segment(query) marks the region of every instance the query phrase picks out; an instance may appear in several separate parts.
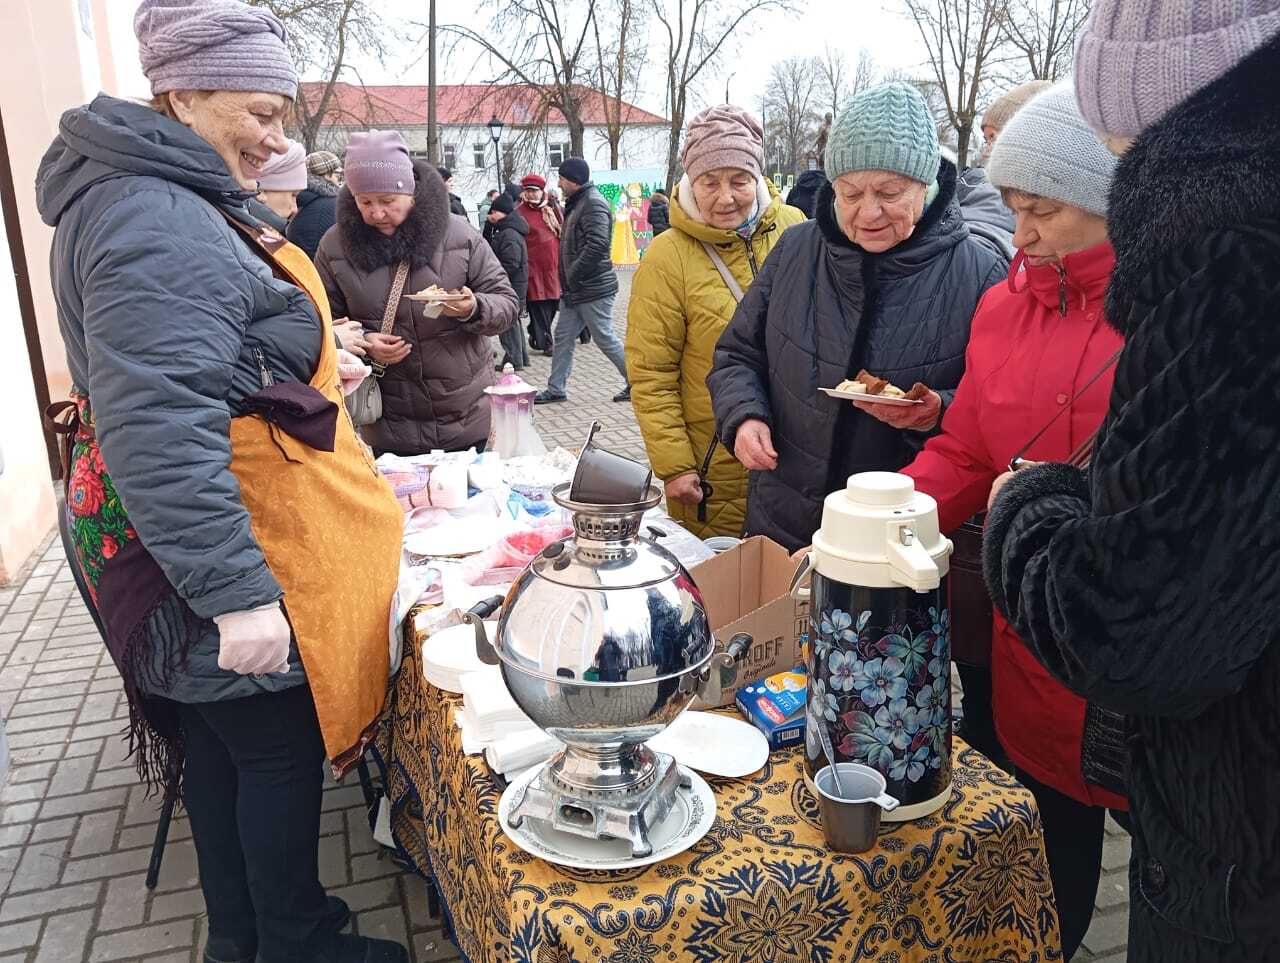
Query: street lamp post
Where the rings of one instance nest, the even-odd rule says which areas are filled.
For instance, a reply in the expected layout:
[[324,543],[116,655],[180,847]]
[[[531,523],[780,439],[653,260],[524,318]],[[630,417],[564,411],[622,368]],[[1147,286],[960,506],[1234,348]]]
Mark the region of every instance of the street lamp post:
[[503,181],[502,166],[502,159],[500,147],[500,140],[504,123],[495,113],[489,121],[488,125],[495,148],[495,161],[498,181],[497,186],[499,193],[503,192],[505,186]]

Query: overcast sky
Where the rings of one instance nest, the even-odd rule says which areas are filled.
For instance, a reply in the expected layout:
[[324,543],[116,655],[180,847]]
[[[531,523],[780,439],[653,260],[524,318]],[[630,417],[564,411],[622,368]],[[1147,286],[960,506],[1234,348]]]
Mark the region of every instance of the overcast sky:
[[[842,50],[855,63],[861,49],[866,49],[883,69],[912,70],[921,66],[925,55],[914,26],[898,12],[902,5],[891,0],[795,0],[796,14],[771,14],[758,17],[751,32],[738,41],[738,49],[724,56],[716,74],[707,76],[695,95],[694,108],[723,101],[727,80],[731,100],[758,110],[771,64],[792,56],[822,55],[825,43]],[[138,0],[107,0],[118,71],[125,94],[143,96],[148,92],[138,64],[131,22]],[[426,61],[406,47],[383,66],[368,58],[358,58],[356,64],[365,83],[426,84]],[[665,80],[656,28],[650,37],[643,93],[637,98],[640,106],[662,113]],[[441,23],[462,23],[482,31],[486,16],[479,4],[457,0],[437,0],[437,17]],[[492,78],[494,71],[471,68],[471,58],[457,57],[443,67],[438,76],[439,83],[477,82]],[[392,22],[408,23],[426,18],[426,0],[374,0]]]

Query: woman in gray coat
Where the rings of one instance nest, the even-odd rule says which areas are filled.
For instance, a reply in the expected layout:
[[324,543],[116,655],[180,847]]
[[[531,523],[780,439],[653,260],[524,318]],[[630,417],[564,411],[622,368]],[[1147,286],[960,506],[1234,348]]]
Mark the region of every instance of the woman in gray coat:
[[[380,375],[384,417],[362,431],[375,452],[411,455],[442,449],[482,448],[489,436],[489,408],[482,390],[493,381],[493,362],[489,336],[501,334],[518,320],[518,300],[497,257],[466,218],[450,214],[448,193],[437,171],[426,163],[411,163],[407,145],[396,131],[373,131],[352,135],[345,157],[346,184],[339,193],[337,222],[322,239],[315,261],[335,314],[360,321],[366,332],[356,345],[386,371]],[[409,267],[404,293],[413,293],[433,285],[465,295],[461,300],[444,304],[438,316],[425,304],[401,300],[390,333],[379,331],[398,266],[406,261]]]
[[[334,342],[322,290],[302,253],[262,227],[246,208],[264,163],[286,149],[282,130],[298,84],[279,21],[268,12],[228,0],[143,0],[135,19],[143,66],[156,97],[150,106],[104,96],[66,113],[38,173],[40,215],[55,228],[51,257],[55,298],[74,386],[67,509],[72,551],[129,699],[132,743],[140,770],[154,784],[181,773],[209,922],[205,962],[408,963],[406,950],[395,943],[341,934],[350,912],[319,884],[318,842],[324,757],[339,771],[353,763],[385,693],[388,615],[396,581],[402,516],[363,456],[338,394]],[[376,575],[353,592],[325,529],[308,519],[360,516],[362,560]]]

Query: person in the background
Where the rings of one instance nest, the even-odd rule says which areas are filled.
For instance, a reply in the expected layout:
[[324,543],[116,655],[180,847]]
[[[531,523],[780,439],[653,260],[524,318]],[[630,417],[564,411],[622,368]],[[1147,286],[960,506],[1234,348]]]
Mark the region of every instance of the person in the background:
[[[720,440],[752,474],[744,532],[766,535],[793,551],[809,542],[820,521],[824,496],[861,470],[897,470],[909,462],[935,428],[961,377],[971,318],[983,291],[1006,276],[1008,263],[970,235],[955,201],[956,167],[941,159],[935,121],[922,94],[910,84],[897,82],[867,90],[850,99],[830,133],[824,170],[833,180],[817,196],[816,218],[783,233],[717,344],[708,381]],[[896,409],[908,416],[889,426],[853,404],[822,395],[863,368],[908,390],[918,381],[927,387],[921,405]]]
[[528,284],[527,301],[529,346],[547,356],[552,356],[552,329],[558,308],[561,291],[559,275],[559,256],[563,217],[558,208],[550,203],[545,179],[537,174],[528,174],[521,180],[521,200],[516,210],[528,224],[529,232],[526,239],[528,256]]
[[647,219],[651,227],[655,239],[670,227],[669,206],[667,195],[661,191],[655,191],[650,195]]
[[[304,960],[313,963],[409,963],[408,950],[387,940],[344,934],[350,908],[324,892],[318,856],[325,758],[337,773],[353,768],[385,702],[388,666],[388,621],[399,568],[403,515],[388,485],[378,478],[341,407],[339,368],[324,291],[309,260],[246,212],[265,162],[287,150],[282,127],[291,116],[298,82],[280,21],[269,11],[226,0],[142,0],[134,20],[142,66],[154,97],[149,104],[102,95],[65,113],[36,178],[40,216],[52,227],[51,275],[77,415],[64,520],[72,535],[69,561],[81,574],[128,701],[129,752],[154,789],[176,771],[194,843],[209,935],[197,955],[207,963]],[[350,541],[333,533],[342,518],[359,530]],[[49,952],[63,961],[85,956],[66,948]]]
[[[784,204],[772,182],[763,177],[764,149],[760,122],[744,109],[726,104],[705,110],[689,121],[680,157],[685,173],[674,192],[671,230],[651,244],[634,277],[628,312],[626,351],[637,419],[654,474],[664,482],[669,513],[697,536],[741,535],[746,510],[747,472],[715,438],[715,423],[706,381],[715,345],[736,309],[739,295],[747,289],[784,231],[804,220],[802,213]],[[735,291],[720,272],[720,263],[732,275]],[[704,497],[703,483],[709,485],[710,497]]]
[[449,207],[451,214],[466,217],[467,211],[460,197],[454,193],[453,173],[446,167],[436,167],[437,172],[444,183],[449,199]]
[[[493,358],[489,339],[516,322],[519,304],[499,262],[467,218],[450,214],[447,190],[433,166],[411,162],[407,146],[397,132],[377,130],[352,134],[345,156],[346,185],[339,194],[337,223],[323,238],[315,261],[336,315],[359,321],[365,329],[361,346],[381,369],[382,419],[361,430],[375,452],[413,455],[438,450],[482,449],[489,434],[489,409],[482,390],[493,381]],[[419,302],[400,299],[391,333],[381,334],[381,322],[399,267],[408,264],[405,294],[436,285],[465,297],[439,305],[439,314]]]
[[1053,86],[1052,82],[1047,80],[1032,80],[1016,86],[992,102],[983,113],[980,127],[984,141],[980,155],[980,165],[988,159],[1001,131],[1021,107]]
[[500,192],[494,189],[491,189],[487,192],[485,200],[480,203],[478,207],[478,225],[482,230],[488,222],[488,216],[489,212],[492,208],[492,204],[495,198],[498,197]]
[[1106,317],[1125,337],[1108,408],[1087,472],[1064,464],[1043,464],[996,479],[984,551],[993,601],[1046,670],[1078,695],[1125,715],[1132,846],[1129,871],[1128,963],[1250,963],[1280,959],[1280,687],[1280,417],[1280,76],[1280,3],[1221,0],[1096,0],[1077,47],[1074,79],[1078,104],[1096,135],[1122,154],[1109,195],[1108,230],[1117,261],[1106,296]]
[[297,194],[307,186],[307,175],[304,149],[300,143],[289,140],[285,153],[273,155],[261,169],[258,178],[258,200],[287,224],[297,212]]
[[[987,292],[974,318],[963,377],[937,435],[903,472],[938,503],[940,527],[948,533],[985,507],[992,483],[1017,455],[1032,461],[1064,462],[1093,436],[1105,414],[1121,335],[1107,322],[1102,303],[1116,258],[1107,237],[1106,203],[1117,160],[1087,128],[1069,84],[1055,87],[1028,103],[1004,128],[988,162],[988,175],[1016,214],[1019,256],[1007,282]],[[1018,779],[1033,792],[1040,812],[1066,961],[1076,953],[1090,924],[1100,875],[1106,808],[1126,809],[1123,780],[1123,720],[1075,695],[1045,671],[1001,614],[995,615],[988,684],[999,742],[1013,763]],[[967,717],[975,681],[972,672],[963,673]]]
[[803,171],[787,195],[786,201],[788,205],[794,207],[804,213],[807,218],[813,218],[816,199],[818,194],[828,182],[826,174],[820,169]]
[[564,160],[559,169],[559,183],[568,198],[561,238],[559,268],[561,291],[560,313],[554,332],[552,372],[546,389],[537,393],[535,401],[539,404],[567,401],[567,381],[572,369],[576,339],[582,330],[589,331],[600,349],[624,379],[624,388],[612,397],[615,402],[630,401],[623,345],[613,330],[612,311],[619,285],[609,256],[613,216],[609,204],[592,182],[588,162],[577,157]]
[[341,164],[336,156],[326,150],[308,155],[306,164],[307,174],[306,187],[297,196],[297,211],[289,223],[286,233],[288,240],[300,247],[313,260],[321,239],[336,221],[336,199],[341,180]]
[[[487,219],[492,229],[488,241],[507,276],[522,310],[525,303],[529,276],[529,262],[526,239],[530,232],[529,224],[515,208],[510,198],[503,194],[494,199]],[[498,336],[505,354],[496,367],[499,371],[509,362],[517,372],[524,369],[529,363],[524,331],[517,321]]]
[[[1002,257],[1011,260],[1015,254],[1013,239],[1015,224],[1014,216],[995,187],[989,182],[987,170],[981,166],[972,166],[962,171],[957,180],[957,197],[962,214],[968,225],[973,236],[988,244]],[[953,163],[957,163],[956,154],[948,148],[943,147],[943,156]]]
[[309,175],[325,180],[337,187],[341,186],[343,182],[343,172],[340,158],[332,152],[327,150],[319,150],[307,155],[307,169]]

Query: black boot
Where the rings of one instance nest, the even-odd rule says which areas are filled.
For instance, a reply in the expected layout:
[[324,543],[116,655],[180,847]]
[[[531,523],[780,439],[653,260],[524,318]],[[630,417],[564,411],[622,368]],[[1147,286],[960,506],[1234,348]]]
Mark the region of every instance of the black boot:
[[[239,941],[226,937],[219,937],[211,935],[206,945],[203,957],[204,963],[253,963],[256,959],[256,937],[246,946],[244,941]],[[352,913],[344,900],[334,896],[328,896],[326,916],[323,925],[326,932],[337,935],[349,925]]]

